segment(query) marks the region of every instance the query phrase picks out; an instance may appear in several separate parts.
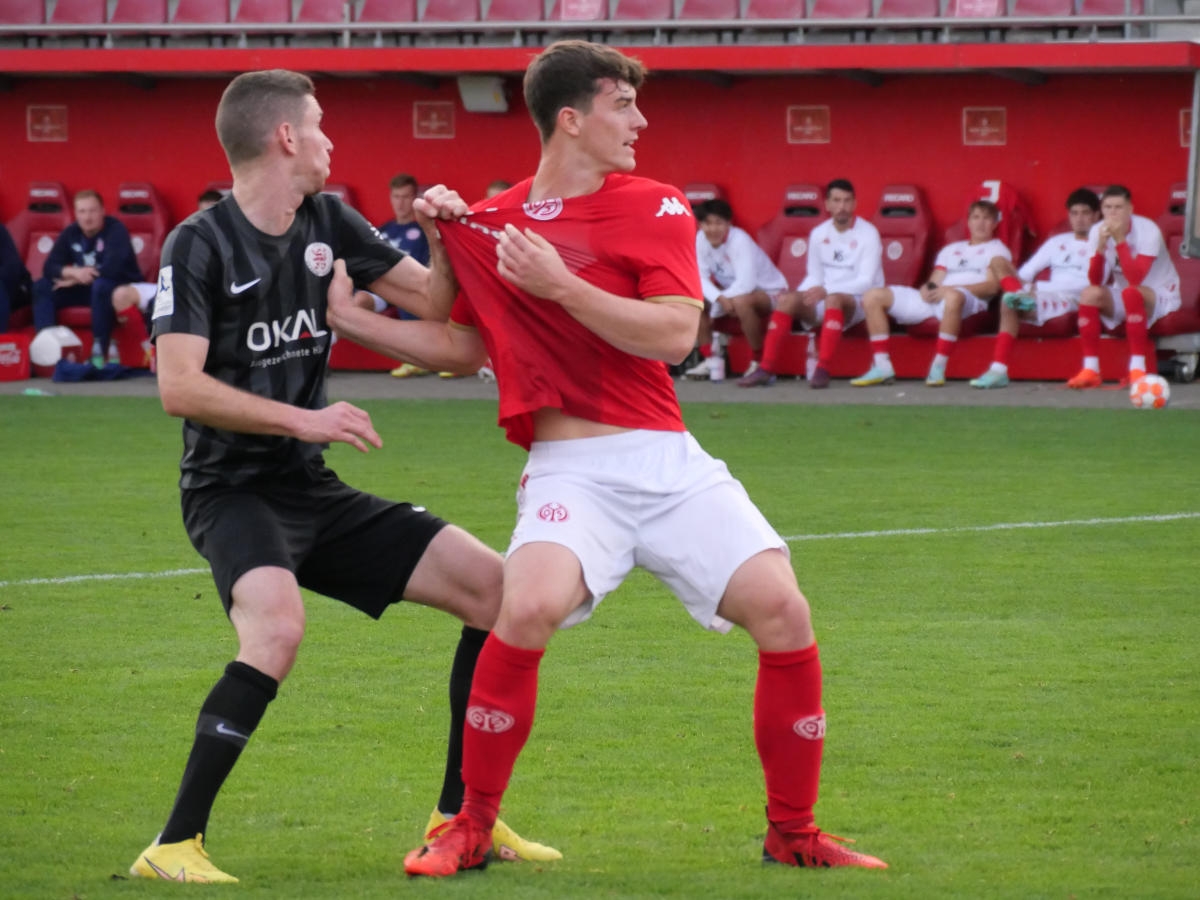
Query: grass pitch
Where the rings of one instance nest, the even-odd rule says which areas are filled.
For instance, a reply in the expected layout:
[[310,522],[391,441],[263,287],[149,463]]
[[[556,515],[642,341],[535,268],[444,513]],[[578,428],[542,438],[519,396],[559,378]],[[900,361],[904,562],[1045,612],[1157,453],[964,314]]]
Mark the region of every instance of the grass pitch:
[[[543,867],[503,864],[446,882],[406,881],[400,860],[417,842],[440,785],[446,726],[445,683],[458,627],[444,614],[401,605],[376,623],[323,598],[310,597],[308,634],[298,662],[217,802],[208,843],[216,863],[243,880],[237,887],[184,890],[250,897],[975,898],[1193,898],[1200,894],[1200,615],[1194,601],[1200,528],[1200,489],[1193,455],[1200,414],[1177,410],[1149,416],[1128,411],[695,405],[685,410],[691,429],[712,453],[724,458],[790,544],[801,584],[812,603],[824,662],[829,729],[818,823],[890,862],[888,872],[800,871],[760,867],[763,792],[749,724],[756,655],[747,636],[702,633],[654,579],[636,572],[588,624],[557,636],[543,664],[538,720],[502,813],[517,830],[560,847],[566,859]],[[181,528],[176,485],[180,427],[152,399],[0,398],[0,896],[40,898],[163,896],[174,887],[123,879],[130,862],[163,824],[180,775],[200,702],[236,648],[209,578]],[[491,402],[364,402],[387,444],[366,457],[339,446],[328,460],[350,483],[422,504],[504,548],[523,454],[502,441]]]

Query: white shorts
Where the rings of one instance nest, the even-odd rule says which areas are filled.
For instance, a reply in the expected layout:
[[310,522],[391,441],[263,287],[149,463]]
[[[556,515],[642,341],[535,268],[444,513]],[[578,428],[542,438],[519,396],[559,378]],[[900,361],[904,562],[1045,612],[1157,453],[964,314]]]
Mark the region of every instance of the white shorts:
[[[846,295],[852,297],[854,302],[854,308],[850,317],[843,322],[843,330],[849,329],[865,320],[865,311],[862,301],[862,294],[857,295]],[[804,330],[812,330],[820,327],[824,320],[825,308],[826,304],[824,298],[815,305],[816,323],[812,326],[804,326]],[[845,293],[836,291],[832,293]]]
[[[1152,327],[1158,320],[1171,313],[1178,310],[1181,306],[1181,295],[1177,284],[1174,291],[1154,289],[1155,301],[1153,310],[1148,317],[1147,328]],[[1113,305],[1113,316],[1100,315],[1101,321],[1107,329],[1112,330],[1118,327],[1126,318],[1126,312],[1122,295],[1125,285],[1119,286],[1111,285],[1107,287],[1112,297]]]
[[590,597],[561,623],[564,629],[587,619],[607,594],[616,589],[636,565],[659,577],[676,595],[693,618],[705,628],[724,633],[732,626],[716,610],[735,571],[748,559],[767,549],[789,550],[723,462],[708,455],[689,433],[640,430],[593,438],[533,443],[517,495],[517,521],[507,554],[528,543],[548,542],[564,546],[577,556]]
[[[931,318],[943,319],[944,301],[933,304],[926,301],[918,289],[905,286],[888,286],[893,295],[893,304],[889,312],[890,317],[898,324],[905,325],[917,324]],[[987,309],[988,304],[963,287],[951,286],[963,294],[965,298],[962,315],[963,319]]]
[[1027,291],[1034,297],[1036,304],[1031,318],[1022,317],[1022,322],[1028,322],[1040,326],[1053,319],[1077,311],[1079,306],[1080,291],[1076,290],[1050,289],[1035,283],[1027,287]]
[[131,283],[130,286],[137,290],[139,299],[138,302],[138,308],[143,311],[149,308],[153,302],[157,289],[157,282],[141,282],[137,283]]
[[[709,317],[713,319],[727,315],[734,315],[733,311],[728,311],[716,300],[706,301]],[[771,311],[774,311],[777,307],[779,297],[784,291],[770,291],[762,289],[755,289],[756,291],[760,290],[769,297]]]

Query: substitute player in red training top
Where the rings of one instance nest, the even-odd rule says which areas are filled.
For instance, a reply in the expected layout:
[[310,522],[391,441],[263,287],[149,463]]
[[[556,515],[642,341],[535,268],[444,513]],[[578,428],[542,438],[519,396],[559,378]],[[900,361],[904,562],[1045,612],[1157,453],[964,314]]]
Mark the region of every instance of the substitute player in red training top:
[[[741,624],[759,645],[759,671],[754,703],[754,734],[766,781],[767,825],[763,859],[798,866],[886,867],[881,860],[849,850],[813,822],[826,720],[821,706],[821,668],[806,600],[799,590],[785,544],[721,462],[708,455],[685,429],[666,364],[684,359],[693,345],[701,307],[691,210],[676,188],[633,176],[636,143],[647,124],[635,101],[645,73],[639,63],[610,48],[578,40],[554,43],[532,62],[525,76],[525,99],[543,139],[537,174],[478,206],[462,222],[439,224],[461,291],[448,324],[386,320],[353,305],[345,279],[330,287],[331,323],[346,336],[424,367],[470,370],[490,355],[500,389],[500,420],[511,440],[530,449],[518,496],[518,519],[506,560],[501,614],[475,668],[464,746],[466,797],[461,813],[404,860],[409,875],[443,876],[488,864],[491,828],[515,763],[532,727],[541,657],[555,630],[583,621],[636,565],[666,582],[698,624],[720,632]],[[443,213],[461,203],[456,194],[435,188],[425,199]],[[716,518],[728,524],[717,534],[705,524]]]

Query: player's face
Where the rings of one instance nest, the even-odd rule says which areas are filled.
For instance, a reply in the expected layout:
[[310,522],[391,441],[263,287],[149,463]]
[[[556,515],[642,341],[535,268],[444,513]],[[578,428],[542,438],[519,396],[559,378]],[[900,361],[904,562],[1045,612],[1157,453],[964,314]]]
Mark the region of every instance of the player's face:
[[1099,218],[1099,214],[1086,204],[1081,204],[1072,205],[1068,211],[1069,222],[1075,237],[1086,238],[1091,228]]
[[319,104],[312,95],[307,95],[304,101],[305,105],[304,112],[299,123],[295,128],[297,173],[307,189],[306,193],[317,193],[323,188],[330,174],[330,157],[333,147],[332,143],[322,131],[321,124],[323,113]]
[[1123,230],[1128,230],[1133,212],[1132,202],[1123,197],[1103,197],[1101,204],[1101,215],[1104,221],[1111,226],[1116,226]]
[[839,230],[845,230],[853,224],[856,205],[856,199],[854,194],[840,189],[834,189],[826,199],[825,204],[826,210],[834,221],[835,227]]
[[983,243],[993,238],[997,222],[987,211],[976,208],[969,213],[967,225],[971,243]]
[[714,215],[709,215],[704,217],[700,224],[705,237],[713,247],[719,247],[726,241],[732,224],[720,216]]
[[390,193],[390,201],[397,223],[406,223],[414,220],[413,205],[416,195],[416,188],[411,185],[393,188]]
[[607,171],[631,172],[636,166],[634,146],[641,130],[647,127],[647,121],[636,105],[636,90],[626,82],[609,79],[600,79],[598,93],[593,97],[591,109],[579,117],[581,148],[600,164],[600,168]]
[[94,197],[85,197],[75,201],[74,208],[75,220],[85,235],[90,237],[98,233],[103,227],[104,214],[103,205]]

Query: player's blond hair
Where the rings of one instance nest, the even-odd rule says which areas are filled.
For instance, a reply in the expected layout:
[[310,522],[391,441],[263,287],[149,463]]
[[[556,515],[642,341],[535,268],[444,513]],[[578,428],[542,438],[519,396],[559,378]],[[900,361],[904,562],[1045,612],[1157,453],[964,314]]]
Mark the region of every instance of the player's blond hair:
[[550,45],[532,61],[525,73],[523,87],[526,104],[545,144],[554,132],[559,111],[567,107],[589,112],[602,78],[625,83],[638,90],[644,81],[646,72],[641,62],[607,46],[582,40],[562,40]]
[[215,122],[218,138],[232,167],[259,157],[266,148],[271,135],[282,122],[298,123],[304,113],[304,97],[315,94],[314,84],[308,76],[288,70],[276,69],[244,73],[236,77],[226,88],[218,105]]

